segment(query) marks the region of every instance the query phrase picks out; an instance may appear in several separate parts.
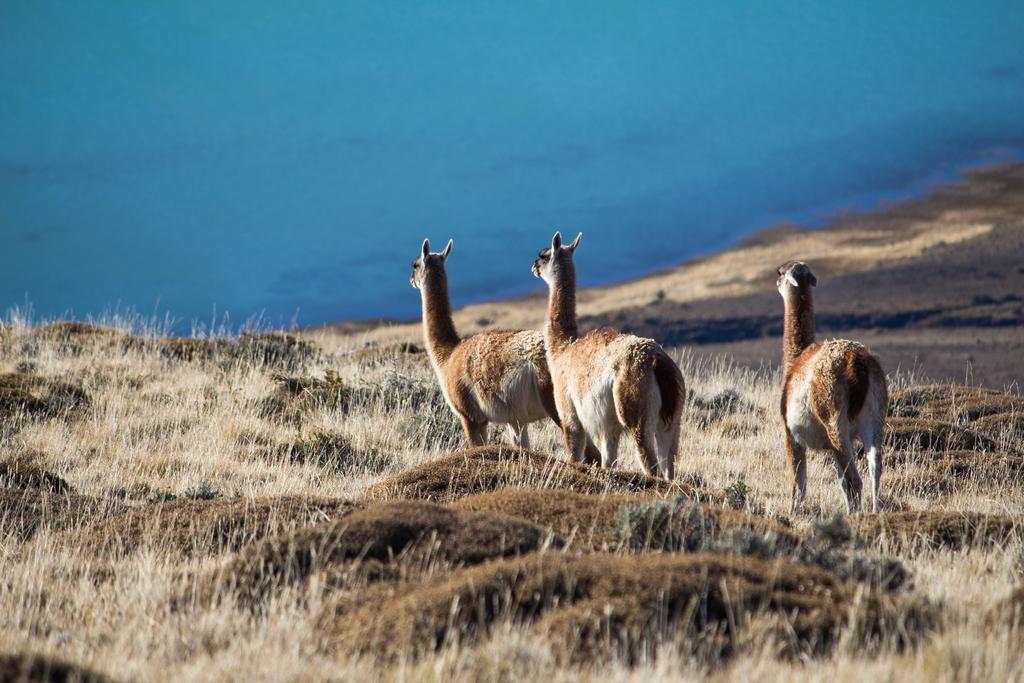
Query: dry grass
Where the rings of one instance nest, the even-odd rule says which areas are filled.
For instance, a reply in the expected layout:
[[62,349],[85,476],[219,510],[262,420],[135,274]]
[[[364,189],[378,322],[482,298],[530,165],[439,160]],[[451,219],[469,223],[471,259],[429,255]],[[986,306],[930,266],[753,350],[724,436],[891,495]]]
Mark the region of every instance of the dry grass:
[[826,457],[811,458],[806,513],[792,519],[777,420],[778,377],[676,353],[693,392],[682,427],[678,482],[671,484],[639,473],[633,452],[622,453],[622,470],[608,471],[564,463],[560,439],[550,423],[533,427],[534,453],[499,446],[467,450],[419,349],[397,344],[364,347],[363,338],[322,333],[197,340],[131,335],[121,323],[104,327],[64,323],[33,327],[17,321],[0,329],[0,652],[57,672],[64,663],[116,680],[459,679],[629,680],[659,678],[1021,678],[1018,587],[1022,584],[1020,398],[962,388],[911,385],[894,376],[894,423],[883,481],[887,513],[837,520],[843,499]]
[[68,542],[78,544],[84,553],[107,557],[133,553],[144,547],[158,548],[167,553],[179,552],[185,555],[204,554],[213,555],[235,551],[246,544],[300,527],[342,517],[357,506],[348,500],[290,495],[280,497],[191,499],[156,502],[140,508],[130,510],[93,524],[75,534]]

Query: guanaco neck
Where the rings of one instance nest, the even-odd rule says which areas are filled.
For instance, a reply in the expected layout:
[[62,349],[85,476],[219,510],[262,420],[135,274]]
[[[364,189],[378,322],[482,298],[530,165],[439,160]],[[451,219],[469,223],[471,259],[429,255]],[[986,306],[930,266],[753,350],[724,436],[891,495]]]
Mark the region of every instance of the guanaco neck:
[[549,311],[546,332],[547,342],[552,349],[558,351],[578,337],[578,332],[576,312],[576,282],[574,266],[570,260],[562,263],[549,292]]
[[424,331],[428,353],[436,365],[440,366],[445,363],[460,340],[453,322],[446,272],[440,271],[427,277],[421,291]]
[[815,324],[812,297],[810,288],[805,286],[791,291],[788,296],[784,297],[785,305],[783,344],[783,365],[784,377],[788,376],[790,370],[795,361],[806,348],[815,342]]

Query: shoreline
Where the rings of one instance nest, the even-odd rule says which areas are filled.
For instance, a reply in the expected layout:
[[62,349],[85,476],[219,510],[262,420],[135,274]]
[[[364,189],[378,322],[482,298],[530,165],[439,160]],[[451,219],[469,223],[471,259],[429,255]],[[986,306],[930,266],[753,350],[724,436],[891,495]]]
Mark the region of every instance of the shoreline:
[[[820,337],[837,336],[867,340],[890,360],[887,368],[912,368],[936,380],[960,379],[969,373],[978,383],[999,388],[1022,381],[1016,360],[1024,354],[1024,253],[1024,163],[1004,163],[962,171],[961,180],[934,185],[928,195],[893,203],[878,211],[842,214],[825,227],[812,229],[777,224],[747,236],[731,249],[689,259],[676,266],[614,284],[579,288],[578,307],[581,332],[605,325],[657,340],[667,347],[689,347],[695,352],[725,354],[747,367],[771,367],[778,362],[782,310],[775,289],[776,265],[795,258],[810,262],[821,284],[815,293]],[[546,293],[538,291],[527,295],[462,306],[453,312],[456,327],[463,336],[489,328],[543,329]],[[341,334],[369,344],[422,341],[421,322],[417,320],[349,322],[304,330],[313,334]]]
[[[795,221],[773,223],[740,235],[723,248],[693,255],[673,264],[605,283],[588,285],[580,283],[579,291],[582,297],[605,291],[611,291],[658,279],[744,249],[766,247],[790,239],[810,234],[838,231],[857,223],[885,221],[894,214],[904,214],[908,211],[926,210],[929,205],[942,201],[950,194],[969,188],[973,179],[984,176],[1024,174],[1024,158],[1016,160],[964,167],[949,174],[943,173],[940,180],[928,180],[921,193],[915,193],[899,199],[879,199],[880,204],[874,209],[839,210],[823,223],[813,225]],[[348,318],[294,328],[300,332],[333,331],[345,334],[359,333],[383,327],[412,325],[420,322],[419,315],[407,317],[386,315],[366,318]],[[481,307],[505,304],[513,306],[547,297],[543,285],[538,285],[533,291],[511,296],[500,296],[453,306],[454,314]]]
[[[837,203],[829,210],[811,209],[784,220],[761,224],[756,228],[740,231],[723,241],[721,246],[696,252],[677,261],[613,279],[607,282],[588,283],[586,277],[580,277],[579,291],[597,291],[617,288],[659,277],[685,267],[747,247],[765,245],[774,240],[802,233],[834,230],[852,221],[870,220],[906,206],[933,201],[942,193],[970,182],[972,176],[1002,169],[1024,168],[1024,149],[1007,147],[975,154],[957,163],[950,162],[899,189],[870,194],[869,198],[849,204]],[[387,325],[406,325],[418,322],[420,318],[418,314],[409,317],[392,315],[346,318],[297,327],[299,331],[333,330],[345,333],[356,333]],[[539,285],[532,290],[516,294],[488,296],[453,305],[455,312],[479,306],[502,303],[516,304],[546,296],[543,286]]]

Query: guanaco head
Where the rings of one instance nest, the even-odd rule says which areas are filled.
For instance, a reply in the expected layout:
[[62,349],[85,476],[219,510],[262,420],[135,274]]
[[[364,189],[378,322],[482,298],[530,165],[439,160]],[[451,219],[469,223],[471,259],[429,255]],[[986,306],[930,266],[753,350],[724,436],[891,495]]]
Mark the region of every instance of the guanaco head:
[[796,261],[790,261],[778,267],[777,271],[779,276],[777,282],[777,288],[784,300],[791,291],[809,291],[808,288],[816,286],[817,280],[807,263]]
[[551,246],[541,250],[532,267],[532,271],[535,276],[540,278],[550,285],[554,283],[556,274],[565,270],[572,262],[573,255],[581,240],[582,234],[580,232],[571,244],[563,245],[560,232],[556,232],[552,239]]
[[451,251],[453,244],[453,240],[449,240],[443,251],[439,253],[431,253],[429,240],[425,239],[422,245],[421,255],[412,262],[412,271],[410,277],[410,283],[414,288],[422,289],[429,278],[444,273],[444,264]]

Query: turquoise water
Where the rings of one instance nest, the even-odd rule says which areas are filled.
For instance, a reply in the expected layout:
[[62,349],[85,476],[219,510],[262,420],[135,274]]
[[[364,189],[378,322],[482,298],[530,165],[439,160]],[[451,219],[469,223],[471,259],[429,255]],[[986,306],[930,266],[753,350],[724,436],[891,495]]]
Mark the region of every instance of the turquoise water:
[[184,330],[195,320],[236,325],[255,315],[274,325],[418,313],[418,294],[408,286],[408,270],[423,238],[456,241],[448,267],[457,304],[536,290],[529,264],[554,230],[586,233],[578,258],[581,279],[592,284],[635,276],[726,245],[745,233],[778,221],[821,222],[831,213],[917,192],[966,164],[1015,156],[1024,146],[1024,2],[859,2],[837,11],[823,3],[384,2],[202,2],[150,3],[11,0],[0,5],[0,233],[5,257],[0,272],[0,307],[31,305],[37,317],[96,315],[113,307],[172,316]]

